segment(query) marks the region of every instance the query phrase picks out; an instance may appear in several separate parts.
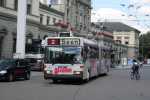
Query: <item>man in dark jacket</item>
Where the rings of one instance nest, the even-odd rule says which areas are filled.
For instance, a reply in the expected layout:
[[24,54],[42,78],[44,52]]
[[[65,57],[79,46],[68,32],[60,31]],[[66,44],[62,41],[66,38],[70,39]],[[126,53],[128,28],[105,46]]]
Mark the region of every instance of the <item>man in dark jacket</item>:
[[139,73],[139,65],[137,61],[135,60],[133,60],[133,64],[132,69],[133,73],[137,73],[135,72]]

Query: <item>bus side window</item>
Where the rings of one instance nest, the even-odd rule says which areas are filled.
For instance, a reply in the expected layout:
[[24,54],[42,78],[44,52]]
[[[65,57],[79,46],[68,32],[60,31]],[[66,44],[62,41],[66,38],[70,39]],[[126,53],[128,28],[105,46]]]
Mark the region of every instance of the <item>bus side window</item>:
[[96,47],[90,47],[89,52],[89,56],[90,58],[94,58],[94,59],[99,57],[99,54],[98,56],[99,52],[98,50],[100,50]]
[[84,57],[84,49],[82,48],[81,52],[81,56]]
[[101,53],[102,55],[103,60],[105,57],[105,50],[103,48]]
[[87,59],[88,50],[86,46],[85,46],[82,48],[81,55],[83,57],[83,61],[84,63]]

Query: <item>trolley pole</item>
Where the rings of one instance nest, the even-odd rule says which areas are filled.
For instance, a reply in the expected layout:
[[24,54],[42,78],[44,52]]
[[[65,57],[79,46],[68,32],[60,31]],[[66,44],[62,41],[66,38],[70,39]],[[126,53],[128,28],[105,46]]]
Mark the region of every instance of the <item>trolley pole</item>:
[[27,11],[26,13],[27,9],[27,0],[18,0],[18,6],[17,21],[17,36],[16,51],[16,55],[15,53],[14,58],[18,58],[21,59],[25,58],[25,45],[26,31],[26,19],[27,13],[26,15]]

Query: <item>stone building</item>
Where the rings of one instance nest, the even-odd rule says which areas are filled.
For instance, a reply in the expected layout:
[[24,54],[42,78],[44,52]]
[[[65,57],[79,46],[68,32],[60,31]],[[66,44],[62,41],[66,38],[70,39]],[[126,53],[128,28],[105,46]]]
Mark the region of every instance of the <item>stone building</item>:
[[40,20],[38,21],[40,21],[39,32],[40,32],[40,36],[43,37],[46,35],[50,36],[54,36],[58,35],[54,33],[56,32],[63,31],[66,31],[67,27],[63,28],[63,27],[60,26],[62,25],[58,25],[56,24],[61,24],[63,22],[64,18],[64,13],[50,7],[44,4],[40,3],[39,10],[40,15],[39,13]]
[[[15,53],[16,46],[16,42],[17,28],[17,5],[18,1],[16,0],[0,0],[0,58],[9,58],[13,57],[13,53]],[[39,34],[39,2],[36,1],[38,0],[28,0],[27,5],[27,27],[26,36],[28,36],[30,34],[34,34],[34,38],[38,38]]]
[[[63,12],[64,12],[65,16],[64,17],[64,23],[68,23],[69,25],[68,31],[72,30],[73,31],[81,35],[85,36],[89,33],[91,20],[91,0],[57,0],[58,1],[53,3],[52,2],[51,7]],[[51,0],[54,1],[55,1],[55,0]]]
[[113,43],[112,49],[113,47],[113,52],[112,57],[114,60],[113,59],[115,66],[118,65],[127,65],[128,61],[127,62],[128,58],[128,46],[120,43],[121,42],[115,41]]
[[108,59],[109,58],[111,59],[112,67],[113,67],[120,64],[125,65],[127,64],[128,52],[128,46],[124,44],[121,44],[121,43],[114,40],[114,36],[113,31],[111,31],[107,30],[107,26],[104,25],[104,23],[94,22],[96,23],[91,23],[91,33],[93,34],[88,37],[96,37],[94,38],[98,40],[101,47],[107,50],[110,50],[109,55]]
[[116,42],[121,44],[124,45],[128,46],[128,59],[133,59],[138,57],[139,55],[139,35],[140,31],[134,28],[122,23],[118,22],[104,22],[103,26],[105,27],[105,30],[113,33],[114,39]]
[[[85,37],[88,32],[89,32],[91,11],[91,0],[54,0],[52,4],[50,5],[48,4],[48,0],[27,0],[27,19],[26,40],[26,53],[33,52],[31,48],[30,47],[37,42],[39,43],[45,36],[57,36],[57,32],[62,31],[70,31],[70,30],[80,34],[84,34]],[[14,53],[16,52],[16,45],[17,25],[17,8],[18,0],[0,0],[0,58],[12,58]]]
[[[64,19],[64,13],[61,12],[44,5],[41,4],[39,0],[27,0],[27,20],[26,39],[26,53],[28,53],[28,46],[34,44],[34,41],[41,41],[45,35],[53,35],[55,31],[61,31],[61,28],[58,27],[54,24],[57,22]],[[16,52],[16,44],[17,26],[17,8],[18,0],[0,0],[0,58],[12,58],[14,53]],[[34,51],[29,51],[32,52]]]

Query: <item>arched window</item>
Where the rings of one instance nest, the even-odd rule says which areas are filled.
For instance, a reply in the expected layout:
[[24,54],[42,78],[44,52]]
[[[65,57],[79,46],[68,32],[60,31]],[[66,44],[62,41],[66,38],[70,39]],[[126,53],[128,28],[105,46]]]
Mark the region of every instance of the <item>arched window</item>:
[[4,34],[2,35],[7,34],[7,29],[4,28],[0,30],[0,34]]
[[17,12],[18,6],[18,0],[14,0],[14,10],[16,10]]
[[11,33],[13,34],[13,53],[16,53],[16,47],[17,39],[16,41],[17,35],[16,37],[16,32]]
[[1,60],[3,46],[3,41],[4,37],[7,33],[7,30],[4,28],[0,30],[0,58]]
[[33,38],[32,40],[33,36],[30,32],[28,35],[27,33],[26,40],[26,51],[25,49],[26,53],[28,53],[32,52],[32,46]]
[[32,0],[27,0],[27,14],[31,14],[32,6]]
[[5,7],[6,5],[6,0],[0,0],[0,5],[1,7]]

